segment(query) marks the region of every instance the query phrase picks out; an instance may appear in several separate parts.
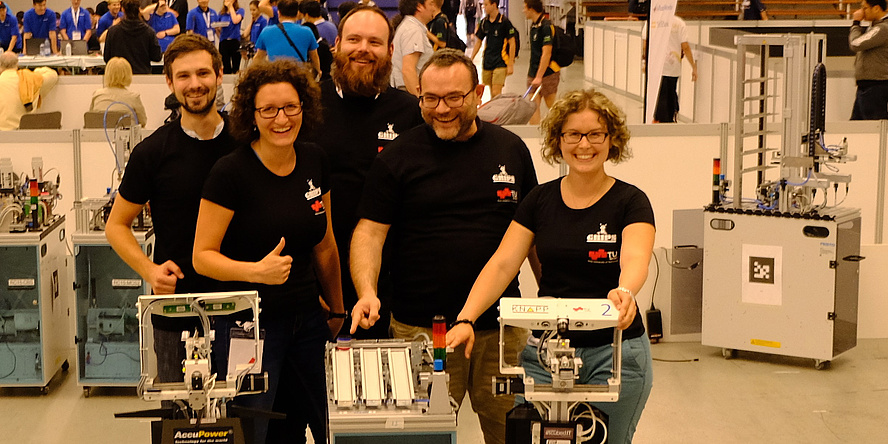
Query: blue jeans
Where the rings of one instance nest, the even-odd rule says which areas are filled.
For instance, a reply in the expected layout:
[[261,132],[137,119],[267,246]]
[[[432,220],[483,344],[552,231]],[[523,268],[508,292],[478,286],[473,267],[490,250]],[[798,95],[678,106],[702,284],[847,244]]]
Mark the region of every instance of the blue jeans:
[[888,83],[882,82],[877,82],[859,81],[856,94],[856,98],[853,107],[851,120],[881,120],[888,119]]
[[[595,407],[608,415],[608,443],[613,444],[631,443],[636,427],[652,388],[652,361],[649,341],[645,334],[637,338],[624,340],[622,344],[622,376],[619,400],[615,403],[593,403]],[[576,349],[577,356],[581,358],[583,363],[577,384],[606,384],[611,372],[613,351],[611,344],[597,347],[580,347]],[[537,384],[551,384],[551,374],[539,364],[537,357],[537,347],[529,345],[521,352],[520,362],[527,375],[531,376]]]
[[[287,414],[287,420],[272,420],[257,418],[254,423],[255,430],[253,444],[286,442],[291,443],[304,443],[306,425],[310,428],[315,443],[327,442],[327,418],[326,375],[324,357],[325,347],[330,335],[325,316],[318,306],[295,314],[291,317],[260,318],[260,326],[266,332],[263,353],[263,371],[268,372],[268,392],[260,394],[238,396],[235,400],[236,404],[254,409],[271,410]],[[215,363],[222,374],[227,367],[228,341],[219,338],[228,338],[228,332],[234,325],[233,318],[217,317],[213,325],[218,338],[214,343]]]

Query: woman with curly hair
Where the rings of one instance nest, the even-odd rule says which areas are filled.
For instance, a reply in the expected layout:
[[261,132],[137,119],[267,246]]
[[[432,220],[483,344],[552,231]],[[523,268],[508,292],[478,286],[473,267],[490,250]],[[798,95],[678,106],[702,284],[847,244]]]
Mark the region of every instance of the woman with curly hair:
[[[541,126],[544,140],[542,155],[550,163],[566,163],[570,170],[566,176],[536,187],[521,203],[498,249],[479,275],[457,320],[473,321],[492,305],[518,271],[529,250],[535,246],[541,265],[538,295],[560,298],[608,298],[619,309],[618,328],[622,330],[622,385],[618,402],[594,405],[609,416],[608,443],[630,443],[652,386],[650,346],[633,295],[641,289],[646,279],[655,236],[653,211],[647,196],[638,188],[609,176],[604,169],[606,161],[620,162],[631,157],[627,144],[630,137],[623,112],[602,94],[590,89],[569,93],[554,104]],[[568,332],[565,336],[582,360],[578,384],[605,384],[611,375],[613,328],[587,332]],[[551,384],[551,374],[538,362],[537,351],[542,331],[535,331],[519,359],[527,374],[540,384]],[[458,323],[447,335],[449,347],[465,342],[467,355],[471,350],[475,336],[470,322]]]
[[[266,331],[262,365],[268,376],[268,393],[245,396],[237,400],[239,405],[287,413],[286,423],[272,425],[267,442],[279,442],[274,436],[279,432],[289,442],[304,442],[306,424],[317,442],[326,441],[326,405],[324,351],[326,341],[338,332],[344,319],[338,254],[330,222],[330,173],[328,160],[318,145],[296,141],[298,134],[316,126],[320,110],[320,91],[310,72],[295,61],[282,60],[252,66],[246,71],[234,94],[230,117],[232,135],[244,144],[216,163],[205,183],[197,224],[193,256],[197,272],[222,282],[220,290],[258,290],[261,301],[260,327]],[[257,420],[255,442],[264,444],[266,427]],[[214,325],[217,333],[227,332],[233,319],[222,319]],[[320,304],[320,294],[330,309],[329,317]]]

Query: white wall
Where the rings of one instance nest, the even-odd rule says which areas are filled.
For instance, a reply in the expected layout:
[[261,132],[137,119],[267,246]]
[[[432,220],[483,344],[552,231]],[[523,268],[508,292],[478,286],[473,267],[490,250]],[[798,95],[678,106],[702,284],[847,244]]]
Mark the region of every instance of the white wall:
[[[655,249],[661,267],[654,297],[663,313],[664,325],[670,325],[671,274],[664,257],[664,248],[672,248],[672,214],[675,209],[703,208],[711,199],[711,160],[719,155],[719,125],[683,125],[631,125],[633,158],[620,165],[608,164],[606,168],[609,174],[637,186],[646,192],[654,207],[657,230]],[[863,219],[862,254],[868,258],[861,263],[859,337],[888,337],[888,306],[882,274],[888,261],[888,245],[874,245],[878,180],[877,160],[880,143],[878,122],[837,122],[827,124],[828,143],[838,143],[842,137],[848,136],[851,153],[860,156],[857,162],[841,166],[842,172],[852,174],[851,192],[843,206],[860,207]],[[68,213],[68,231],[74,233],[73,202],[73,144],[70,130],[56,131],[18,131],[3,133],[0,139],[0,157],[10,157],[17,171],[29,171],[32,156],[43,156],[45,170],[56,167],[61,175],[61,191],[64,197],[59,208]],[[82,131],[84,197],[102,196],[110,183],[114,163],[109,147],[103,142],[104,136],[100,130]],[[540,140],[538,127],[523,126],[509,128],[524,139],[532,153],[540,183],[559,177],[559,169],[542,161],[539,155]],[[651,302],[656,267],[652,261],[648,282],[637,296],[641,307],[646,308]],[[536,288],[529,270],[525,269],[521,279],[522,293],[528,296],[536,294]],[[676,337],[670,340],[694,340]]]

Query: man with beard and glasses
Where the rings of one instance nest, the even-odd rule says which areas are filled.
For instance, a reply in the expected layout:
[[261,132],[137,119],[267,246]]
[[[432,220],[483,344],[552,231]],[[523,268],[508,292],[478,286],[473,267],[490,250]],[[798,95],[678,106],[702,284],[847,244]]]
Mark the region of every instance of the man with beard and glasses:
[[[359,298],[352,312],[351,331],[372,326],[379,320],[380,302],[377,285],[385,243],[392,284],[390,330],[395,338],[412,339],[423,332],[431,336],[433,316],[444,315],[449,323],[468,323],[456,318],[481,270],[496,250],[520,202],[537,183],[533,162],[525,143],[510,131],[477,119],[477,108],[483,89],[479,84],[476,66],[463,52],[444,48],[433,55],[420,72],[420,107],[425,123],[402,134],[377,156],[369,172],[358,212],[360,219],[353,234],[351,245],[351,273]],[[493,396],[490,387],[491,378],[499,374],[497,304],[472,323],[476,331],[476,344],[468,360],[462,347],[447,356],[451,396],[460,404],[468,391],[473,409],[478,413],[486,444],[502,443],[505,435],[505,418],[515,399],[511,396]],[[517,357],[527,337],[527,331],[507,327],[504,338],[507,356]],[[521,297],[516,279],[512,281],[502,296]],[[533,265],[536,257],[532,249],[530,256]]]
[[[169,46],[164,56],[164,71],[167,84],[180,103],[181,117],[159,128],[135,147],[128,163],[106,226],[106,237],[113,248],[126,263],[151,285],[154,294],[191,293],[213,291],[214,281],[197,274],[192,266],[192,251],[203,184],[210,170],[218,159],[232,151],[236,144],[227,131],[227,121],[217,111],[214,101],[222,80],[222,57],[212,43],[202,35],[186,34],[177,37]],[[186,357],[180,335],[183,329],[193,329],[192,321],[158,317],[152,318],[158,369],[158,382],[182,382],[183,378],[181,362]],[[141,249],[130,228],[146,204],[150,205],[156,240],[153,263]]]
[[[324,112],[323,123],[314,141],[324,148],[331,164],[332,180],[331,189],[336,209],[332,217],[333,231],[338,244],[342,273],[343,299],[346,307],[351,308],[357,301],[357,296],[348,271],[348,247],[351,235],[358,221],[356,213],[367,173],[378,153],[401,133],[423,123],[415,96],[389,86],[389,78],[392,68],[391,58],[393,33],[391,25],[381,9],[371,6],[358,6],[341,19],[335,45],[332,79],[321,83],[322,103]],[[358,332],[353,336],[360,339],[387,338],[389,291],[381,291],[380,298],[387,303],[381,315],[383,319],[372,329]],[[380,287],[385,290],[389,285],[384,272]]]

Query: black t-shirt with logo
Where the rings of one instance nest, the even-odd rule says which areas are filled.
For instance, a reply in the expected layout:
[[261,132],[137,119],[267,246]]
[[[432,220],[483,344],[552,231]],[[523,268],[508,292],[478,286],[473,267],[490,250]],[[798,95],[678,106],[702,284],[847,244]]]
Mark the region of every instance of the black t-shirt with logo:
[[[434,315],[443,315],[452,323],[461,309],[476,278],[498,246],[520,202],[538,182],[530,154],[523,140],[509,131],[476,119],[478,132],[466,142],[444,141],[438,138],[429,125],[422,125],[402,134],[379,155],[371,168],[358,213],[359,217],[390,225],[387,240],[391,249],[391,272],[394,288],[392,314],[395,319],[410,325],[431,327]],[[475,322],[478,329],[497,329],[495,304]],[[502,295],[520,297],[516,277]]]
[[330,162],[331,176],[330,188],[331,192],[333,229],[339,251],[342,272],[343,296],[346,309],[350,309],[357,300],[348,265],[351,236],[358,221],[357,211],[367,174],[373,161],[386,146],[407,130],[423,123],[417,98],[409,93],[390,87],[376,97],[340,96],[333,81],[321,82],[322,102],[324,116],[321,128],[315,132],[312,140],[323,148]]
[[203,193],[203,198],[235,212],[221,244],[221,253],[234,260],[252,262],[259,261],[271,252],[284,236],[286,245],[280,255],[290,255],[294,261],[286,284],[274,286],[241,282],[220,282],[221,290],[258,290],[264,312],[270,314],[291,312],[296,307],[316,307],[318,294],[311,256],[313,248],[323,240],[327,227],[326,210],[321,196],[329,190],[329,165],[323,150],[315,144],[295,142],[296,162],[294,170],[288,176],[278,176],[267,169],[249,145],[243,146],[218,161],[207,178]]
[[505,41],[510,38],[518,38],[517,33],[510,20],[500,13],[495,21],[491,22],[489,16],[481,21],[475,34],[479,40],[487,39],[483,57],[482,68],[485,70],[493,70],[497,68],[503,68],[507,66],[505,59],[508,55],[504,50]]
[[[650,202],[645,194],[633,185],[617,180],[598,202],[585,209],[572,209],[565,205],[561,195],[560,178],[535,188],[521,204],[515,215],[515,221],[533,232],[536,249],[542,268],[539,296],[550,296],[560,298],[606,298],[609,291],[619,286],[620,266],[620,256],[623,228],[634,223],[648,223],[654,226],[654,215]],[[611,343],[613,339],[613,329],[605,329],[591,332],[568,333],[572,346],[592,347]],[[637,313],[633,323],[623,334],[624,339],[639,337],[645,332],[641,318]]]
[[427,27],[431,34],[438,38],[441,41],[446,44],[448,32],[449,21],[446,15],[442,12],[441,12],[428,23]]
[[[530,55],[528,77],[535,78],[541,61],[543,47],[547,45],[551,45],[554,54],[554,37],[551,22],[542,15],[539,19],[532,24],[530,31]],[[545,72],[544,77],[554,73],[551,67],[547,67]]]

